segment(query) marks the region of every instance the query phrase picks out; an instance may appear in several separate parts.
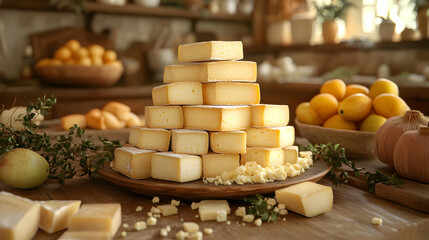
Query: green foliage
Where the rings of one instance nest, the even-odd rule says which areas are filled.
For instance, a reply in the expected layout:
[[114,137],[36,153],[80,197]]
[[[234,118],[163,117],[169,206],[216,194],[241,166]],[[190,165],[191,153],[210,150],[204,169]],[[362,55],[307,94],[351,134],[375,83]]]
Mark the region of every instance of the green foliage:
[[344,18],[345,13],[348,7],[352,6],[352,4],[347,0],[338,0],[334,2],[336,3],[332,3],[328,5],[324,4],[318,5],[316,3],[316,8],[319,16],[324,20],[322,21],[333,21],[338,18]]
[[258,194],[254,196],[247,198],[243,198],[243,202],[250,204],[250,205],[247,209],[246,214],[251,214],[255,216],[255,220],[257,218],[261,218],[262,221],[267,222],[276,222],[278,218],[278,213],[274,212],[274,206],[268,209],[268,205],[263,195]]

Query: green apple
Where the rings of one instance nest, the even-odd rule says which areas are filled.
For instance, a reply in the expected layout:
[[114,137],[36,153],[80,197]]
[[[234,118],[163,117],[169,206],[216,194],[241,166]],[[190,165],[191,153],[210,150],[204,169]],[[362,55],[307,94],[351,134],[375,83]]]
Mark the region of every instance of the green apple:
[[20,148],[16,148],[4,154],[0,158],[0,181],[1,181],[13,187],[24,189],[28,189],[36,187],[40,185],[48,178],[49,172],[49,165],[47,161],[39,154],[33,151],[26,149]]

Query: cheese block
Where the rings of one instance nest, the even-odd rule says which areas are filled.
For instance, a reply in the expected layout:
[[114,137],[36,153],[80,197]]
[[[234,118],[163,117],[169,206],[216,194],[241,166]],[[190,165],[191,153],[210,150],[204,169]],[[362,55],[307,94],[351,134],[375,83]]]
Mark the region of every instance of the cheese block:
[[227,82],[216,82],[214,83],[207,83],[203,84],[202,88],[203,92],[203,97],[204,105],[235,105],[258,104],[260,101],[260,91],[258,83]]
[[246,153],[246,140],[247,136],[246,132],[242,131],[227,131],[223,132],[210,132],[210,147],[212,152],[219,153],[231,153],[229,154],[237,153],[239,154]]
[[61,118],[61,125],[62,129],[67,130],[68,130],[76,124],[78,126],[82,128],[86,128],[87,124],[86,116],[82,114],[69,114],[71,115],[67,115]]
[[122,103],[118,102],[112,102],[114,101],[110,102],[103,107],[102,111],[106,111],[111,113],[115,115],[120,121],[127,121],[129,118],[129,113],[131,112],[131,108],[128,106]]
[[299,151],[298,146],[290,146],[283,148],[285,161],[285,162],[293,164],[297,163],[298,159],[298,153]]
[[287,209],[300,214],[308,217],[312,217],[331,211],[333,202],[333,196],[332,187],[326,186],[312,182],[304,182],[281,189],[275,191],[275,197],[278,203],[283,203]]
[[41,207],[41,213],[39,227],[46,232],[51,234],[64,229],[67,228],[68,221],[70,217],[78,211],[81,204],[81,200],[72,200],[66,201],[54,200],[49,201],[40,201]]
[[178,50],[178,59],[179,63],[183,63],[201,61],[238,60],[243,58],[243,46],[241,41],[208,41],[206,42],[201,42],[184,45],[179,45]]
[[111,236],[114,236],[120,226],[121,222],[121,205],[118,203],[102,203],[100,204],[83,204],[77,213],[70,217],[68,224],[68,230],[73,231],[102,231],[109,232]]
[[112,168],[130,178],[135,179],[143,179],[151,177],[151,160],[152,154],[157,151],[150,150],[140,149],[133,147],[123,147],[121,148],[116,148],[114,152],[114,159],[112,164]]
[[199,214],[201,221],[204,221],[217,220],[218,212],[220,212],[224,211],[228,214],[230,214],[230,208],[228,202],[225,200],[204,200],[199,203],[198,211],[199,209]]
[[136,127],[131,129],[130,130],[129,143],[142,149],[154,150],[163,151],[168,151],[169,147],[171,134],[169,130],[164,129],[150,128],[140,127]]
[[177,82],[155,87],[152,90],[152,95],[153,105],[157,106],[160,105],[198,105],[203,104],[202,84],[198,82]]
[[199,156],[184,154],[178,154],[170,152],[165,152],[161,153],[153,153],[151,164],[152,169],[151,174],[152,178],[171,181],[178,182],[187,182],[199,179],[202,173],[202,162]]
[[151,128],[164,128],[168,129],[179,128],[177,129],[183,128],[183,117],[182,108],[179,106],[145,106],[145,126]]
[[252,127],[277,127],[286,126],[289,122],[289,109],[288,105],[279,105],[261,104],[251,106],[252,110]]
[[285,165],[284,154],[283,149],[279,148],[274,148],[252,147],[248,147],[247,149],[247,153],[243,154],[241,154],[241,165],[243,165],[247,163],[248,162],[255,162],[261,166],[264,167],[274,167],[282,165]]
[[99,109],[92,109],[85,115],[86,117],[86,122],[88,127],[96,129],[103,129],[101,130],[107,129],[105,122],[105,120],[101,113],[101,110]]
[[161,205],[156,207],[160,210],[160,211],[163,217],[164,216],[169,216],[178,214],[178,208],[176,206],[169,204],[165,204],[167,205]]
[[203,171],[203,178],[220,176],[223,172],[228,171],[232,171],[236,169],[240,164],[240,159],[239,154],[220,154],[212,153],[210,154],[202,155]]
[[111,233],[104,231],[66,231],[57,239],[60,240],[109,240],[113,239],[111,235]]
[[277,148],[281,148],[293,145],[295,138],[295,132],[293,126],[285,126],[283,127],[261,128],[250,128],[245,130],[247,134],[247,138],[246,143],[248,147],[260,147]]
[[171,138],[171,143],[172,151],[176,153],[189,154],[200,155],[207,154],[209,146],[209,139],[207,131],[194,130],[180,129],[171,130],[172,137]]
[[28,240],[33,238],[37,231],[39,226],[40,212],[40,204],[36,202],[5,192],[1,191],[0,194],[0,239],[11,240]]
[[250,127],[251,121],[251,112],[249,106],[217,106],[197,105],[195,106],[183,106],[184,128],[193,129],[205,130],[212,131],[227,131],[242,130]]
[[207,62],[177,65],[172,65],[164,67],[164,72],[163,79],[164,83],[183,82],[207,82],[230,81],[234,81],[255,82],[257,77],[257,67],[255,62],[245,61],[223,61],[221,62]]

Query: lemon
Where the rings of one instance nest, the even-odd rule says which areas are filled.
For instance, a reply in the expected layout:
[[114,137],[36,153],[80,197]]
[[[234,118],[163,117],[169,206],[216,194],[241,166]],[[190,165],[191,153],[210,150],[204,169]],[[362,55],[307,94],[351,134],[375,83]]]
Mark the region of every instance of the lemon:
[[323,120],[325,120],[336,114],[338,109],[338,101],[333,95],[326,93],[320,93],[312,98],[310,102],[310,108],[314,110],[321,118]]
[[71,52],[76,52],[79,48],[80,50],[81,46],[79,42],[75,39],[72,39],[68,41],[67,42],[64,46],[71,50]]
[[370,88],[369,93],[369,97],[371,97],[373,99],[379,95],[382,94],[386,93],[390,93],[398,96],[399,94],[399,89],[397,85],[393,82],[387,79],[381,78],[374,82]]
[[346,86],[346,91],[345,98],[349,96],[357,93],[361,93],[365,95],[368,95],[369,93],[369,89],[366,87],[362,85],[356,84],[351,84]]
[[375,114],[371,114],[365,118],[361,125],[360,130],[363,131],[371,132],[375,132],[379,129],[378,128],[382,126],[387,119],[385,117]]
[[350,96],[344,99],[338,109],[338,112],[345,120],[354,122],[359,121],[365,118],[370,112],[372,108],[372,100],[367,96],[363,94],[359,93]]
[[310,103],[308,102],[304,102],[300,104],[299,104],[296,109],[296,115],[299,121],[306,124],[317,125],[322,125],[323,123],[323,121],[318,115],[315,111],[310,108]]
[[344,82],[342,80],[338,79],[334,79],[327,81],[321,85],[320,93],[328,93],[334,96],[338,101],[342,100],[345,96],[346,92],[346,86]]
[[81,48],[80,48],[75,52],[74,53],[74,57],[76,60],[85,59],[83,58],[88,58],[89,54],[88,49],[83,47]]
[[102,58],[103,58],[104,63],[109,63],[114,62],[117,58],[117,56],[116,52],[112,51],[113,50],[109,50],[104,53]]
[[340,129],[353,130],[357,130],[357,125],[353,122],[348,121],[344,119],[338,114],[335,115],[331,117],[327,120],[325,122],[323,125],[323,127],[329,128]]
[[71,58],[72,54],[72,51],[71,53],[70,49],[64,47],[60,47],[62,48],[57,49],[54,54],[54,58],[61,61],[66,61]]
[[377,96],[373,101],[373,107],[376,113],[386,118],[391,118],[389,117],[404,115],[407,110],[409,110],[409,108],[405,101],[398,96],[394,94],[386,93],[388,94],[382,94]]
[[88,48],[89,52],[89,54],[93,57],[102,57],[105,52],[105,50],[102,46],[97,44],[94,44],[92,45]]

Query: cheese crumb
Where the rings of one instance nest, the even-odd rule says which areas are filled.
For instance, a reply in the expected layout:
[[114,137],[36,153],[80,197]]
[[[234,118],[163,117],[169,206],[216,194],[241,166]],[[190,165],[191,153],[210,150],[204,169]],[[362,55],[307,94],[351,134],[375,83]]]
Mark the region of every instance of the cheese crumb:
[[269,198],[266,200],[267,204],[268,204],[272,206],[275,206],[277,203],[276,199],[272,198]]
[[285,209],[281,209],[279,212],[279,215],[287,215],[288,213],[289,212]]
[[199,218],[199,215],[195,215],[195,218]]
[[228,225],[231,225],[231,221],[227,220],[229,221],[226,221],[227,226]]
[[216,214],[216,218],[217,222],[223,222],[227,221],[227,212],[224,210],[219,210],[221,211],[217,211]]
[[158,218],[162,217],[161,216],[161,214],[153,214],[153,217]]
[[156,207],[152,207],[151,210],[152,213],[157,214],[161,213],[161,210]]
[[121,233],[121,237],[125,238],[127,236],[127,232],[126,231],[122,231]]
[[137,212],[141,212],[143,209],[143,207],[141,206],[137,206],[135,211]]
[[276,207],[272,210],[276,213],[279,213],[280,209],[277,207]]
[[286,221],[286,218],[281,219],[284,221]]
[[382,226],[383,219],[382,221],[382,219],[378,217],[374,217],[373,219],[372,217],[372,224],[375,225]]
[[165,237],[169,236],[168,235],[168,233],[167,229],[163,228],[160,230],[160,236]]
[[211,228],[204,228],[204,230],[203,230],[205,234],[209,235],[213,234],[213,229]]
[[152,199],[152,203],[155,204],[160,202],[160,198],[159,197],[155,197]]
[[176,236],[175,234],[176,239],[181,240],[185,240],[188,236],[189,238],[189,233],[182,231],[184,230],[179,230],[176,234]]
[[254,223],[257,227],[260,227],[262,224],[262,220],[259,218],[255,220]]
[[149,226],[153,226],[156,225],[157,221],[157,218],[151,217],[149,217],[147,221],[147,225]]
[[183,222],[185,220],[183,218],[179,218],[181,219],[179,220]]
[[281,203],[280,204],[279,203],[277,207],[281,210],[285,209],[285,204]]
[[238,207],[236,211],[235,210],[235,215],[240,217],[244,217],[246,214],[246,209],[243,205],[242,207]]
[[254,215],[250,214],[248,214],[244,216],[242,220],[242,221],[247,222],[253,222],[254,220]]
[[168,225],[165,229],[169,232],[171,231],[171,227],[169,226]]
[[143,230],[147,228],[147,223],[144,221],[138,221],[140,222],[135,222],[134,225],[134,229],[138,231],[139,231]]
[[129,226],[129,224],[128,223],[124,223],[122,226],[125,228],[128,228]]
[[246,222],[245,224],[243,221],[242,226],[246,226]]
[[193,222],[184,222],[182,226],[184,231],[190,233],[191,233],[199,231],[199,225],[197,223]]
[[203,238],[203,233],[200,231],[196,232],[195,232],[189,235],[188,239],[191,240],[202,240]]
[[198,209],[199,205],[199,203],[192,202],[191,207],[192,210],[194,210]]
[[149,217],[153,217],[153,213],[152,212],[148,212],[147,215]]
[[180,205],[180,201],[178,201],[174,199],[171,200],[171,205],[178,206]]

